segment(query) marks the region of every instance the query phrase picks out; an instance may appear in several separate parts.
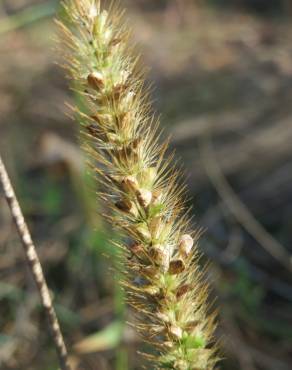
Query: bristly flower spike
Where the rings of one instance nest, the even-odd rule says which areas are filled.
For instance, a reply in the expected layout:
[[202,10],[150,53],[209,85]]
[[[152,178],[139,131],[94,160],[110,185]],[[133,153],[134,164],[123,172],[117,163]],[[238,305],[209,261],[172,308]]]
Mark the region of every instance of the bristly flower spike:
[[123,266],[126,271],[123,284],[127,291],[129,304],[138,311],[139,322],[136,327],[146,341],[154,346],[154,354],[146,356],[152,361],[152,366],[157,369],[196,370],[212,370],[217,362],[216,347],[213,336],[215,328],[214,315],[210,315],[207,302],[208,288],[204,281],[204,274],[199,265],[199,256],[197,244],[198,233],[189,231],[189,217],[183,200],[184,188],[177,180],[177,171],[173,170],[169,159],[165,159],[166,143],[160,144],[158,125],[151,112],[144,86],[143,76],[138,67],[138,61],[129,50],[129,33],[121,19],[122,12],[112,5],[109,12],[101,8],[99,0],[66,0],[63,4],[65,15],[58,23],[61,30],[61,49],[63,53],[65,66],[72,80],[72,85],[85,102],[79,114],[85,144],[94,161],[101,186],[105,189],[101,195],[112,210],[109,218],[113,225],[123,232],[129,242],[121,247],[124,251]]

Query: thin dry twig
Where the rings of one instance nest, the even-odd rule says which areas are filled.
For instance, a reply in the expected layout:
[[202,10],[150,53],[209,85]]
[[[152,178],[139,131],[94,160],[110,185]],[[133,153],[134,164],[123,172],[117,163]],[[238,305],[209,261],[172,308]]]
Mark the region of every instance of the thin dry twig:
[[207,133],[200,143],[200,149],[201,155],[207,174],[215,188],[226,204],[231,212],[247,231],[267,252],[291,272],[292,270],[292,258],[288,251],[275,239],[274,239],[254,217],[249,210],[241,201],[230,186],[216,161],[209,135]]
[[47,284],[44,275],[41,264],[39,259],[33,242],[20,207],[4,164],[0,154],[0,179],[8,205],[24,248],[25,253],[29,268],[30,269],[40,294],[41,302],[48,320],[49,325],[57,352],[60,364],[62,370],[72,370],[69,364],[67,351],[56,314],[52,302]]

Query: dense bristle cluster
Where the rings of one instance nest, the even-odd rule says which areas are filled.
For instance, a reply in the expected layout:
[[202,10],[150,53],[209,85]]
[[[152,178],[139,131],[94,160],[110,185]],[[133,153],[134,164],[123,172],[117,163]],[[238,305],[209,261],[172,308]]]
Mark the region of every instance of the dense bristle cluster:
[[85,111],[78,111],[80,120],[90,152],[98,166],[96,170],[105,189],[101,196],[112,209],[110,219],[113,225],[123,231],[129,241],[122,247],[125,251],[123,263],[126,271],[123,284],[127,288],[129,302],[139,313],[138,329],[146,341],[153,344],[157,354],[149,357],[153,360],[153,366],[158,369],[164,368],[182,370],[210,370],[214,368],[216,355],[213,343],[214,319],[207,312],[207,287],[202,280],[203,275],[198,264],[197,238],[199,233],[190,232],[187,213],[182,198],[185,189],[177,181],[177,173],[164,157],[167,144],[159,144],[157,125],[152,116],[144,89],[142,74],[138,72],[137,61],[129,52],[128,34],[121,21],[121,13],[118,9],[109,11],[101,10],[99,0],[67,0],[64,5],[66,15],[62,22],[58,22],[62,32],[61,42],[65,49],[64,61],[73,81],[74,89],[84,97]]

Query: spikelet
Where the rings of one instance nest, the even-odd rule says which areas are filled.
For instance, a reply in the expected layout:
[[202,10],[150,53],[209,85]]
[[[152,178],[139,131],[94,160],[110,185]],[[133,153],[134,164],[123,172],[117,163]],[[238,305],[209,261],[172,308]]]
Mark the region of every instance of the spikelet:
[[139,321],[137,328],[147,342],[153,344],[155,355],[146,356],[153,362],[151,366],[157,369],[197,370],[212,370],[217,362],[213,333],[215,328],[213,315],[209,315],[207,303],[207,287],[203,280],[204,275],[199,266],[199,257],[197,245],[197,233],[190,232],[187,212],[182,199],[183,189],[177,182],[177,173],[172,168],[169,160],[164,158],[167,144],[159,144],[159,134],[155,120],[149,110],[147,95],[144,91],[142,74],[138,72],[137,61],[129,51],[128,31],[124,28],[120,9],[102,10],[98,0],[66,0],[63,5],[66,15],[61,22],[57,21],[61,31],[61,49],[64,54],[65,67],[69,72],[74,88],[84,100],[85,111],[77,111],[87,147],[97,166],[96,171],[105,190],[101,195],[112,210],[110,221],[121,230],[130,242],[122,247],[124,251],[123,267],[126,271],[123,284],[127,288],[129,304],[139,312]]

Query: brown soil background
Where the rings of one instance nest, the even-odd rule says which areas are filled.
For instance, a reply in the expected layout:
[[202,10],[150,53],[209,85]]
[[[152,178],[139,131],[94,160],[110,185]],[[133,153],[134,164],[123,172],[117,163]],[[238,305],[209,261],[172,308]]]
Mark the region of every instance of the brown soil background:
[[[139,1],[130,0],[123,2],[144,62],[149,69],[148,77],[155,87],[152,94],[155,109],[162,114],[162,126],[172,137],[171,147],[177,152],[185,171],[196,223],[206,230],[199,246],[211,263],[209,277],[219,314],[218,337],[222,338],[222,351],[225,358],[218,368],[225,370],[288,370],[292,368],[292,276],[288,265],[292,247],[292,20],[291,1],[275,2],[248,1],[222,2],[219,7],[193,0]],[[132,314],[125,308],[110,268],[114,263],[115,251],[109,241],[109,227],[103,223],[92,183],[84,168],[84,158],[79,146],[77,126],[66,116],[65,101],[73,103],[75,97],[69,91],[63,73],[55,63],[53,11],[56,3],[24,0],[8,0],[0,3],[0,150],[5,160],[38,249],[72,357],[72,363],[79,369],[120,370],[141,369],[141,361],[135,353],[142,345],[129,325],[121,332],[119,323]],[[24,261],[24,256],[4,199],[0,196],[0,370],[57,370],[56,359],[34,285]],[[28,20],[22,24],[16,14],[33,14],[43,3],[48,11],[36,21]]]

